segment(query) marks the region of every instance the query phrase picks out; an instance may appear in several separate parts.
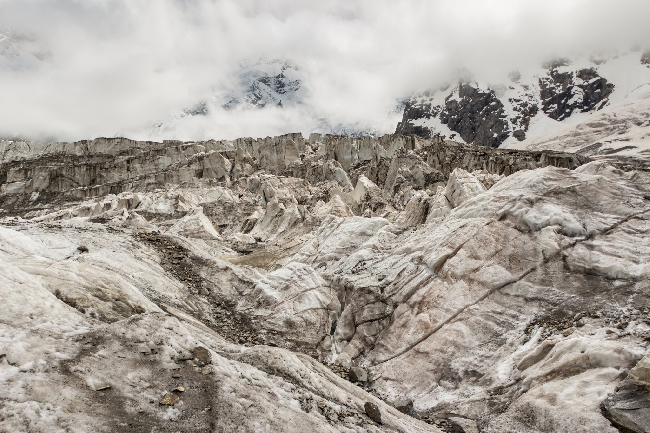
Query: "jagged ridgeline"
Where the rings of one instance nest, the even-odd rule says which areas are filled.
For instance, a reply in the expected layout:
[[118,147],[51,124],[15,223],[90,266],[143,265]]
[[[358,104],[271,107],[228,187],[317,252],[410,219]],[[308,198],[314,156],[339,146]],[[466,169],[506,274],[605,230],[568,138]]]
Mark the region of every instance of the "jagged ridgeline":
[[358,181],[361,175],[388,194],[384,198],[398,208],[410,191],[432,189],[445,182],[455,168],[506,176],[520,170],[551,166],[573,169],[585,162],[586,158],[572,154],[547,151],[517,151],[463,145],[438,137],[423,139],[415,136],[391,135],[358,138],[313,134],[307,140],[299,133],[262,139],[242,138],[231,141],[184,142],[167,140],[162,142],[136,141],[124,138],[100,138],[88,141],[51,143],[11,141],[1,141],[0,180],[2,185],[0,206],[4,214],[49,208],[53,202],[73,201],[136,190],[148,190],[171,184],[188,184],[206,182],[230,184],[261,170],[269,174],[302,179],[310,184],[330,182],[349,205],[356,209],[354,200],[344,193],[356,185],[362,188]]

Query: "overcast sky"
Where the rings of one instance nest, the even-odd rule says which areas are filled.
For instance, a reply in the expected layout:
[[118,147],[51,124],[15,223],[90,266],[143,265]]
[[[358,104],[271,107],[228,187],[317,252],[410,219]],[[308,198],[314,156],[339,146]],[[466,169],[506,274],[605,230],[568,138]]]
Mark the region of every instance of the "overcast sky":
[[180,139],[227,138],[270,135],[297,131],[308,133],[314,126],[314,112],[335,122],[376,126],[382,132],[392,132],[399,114],[389,114],[399,100],[415,92],[452,80],[462,67],[488,80],[497,81],[513,69],[521,69],[555,56],[629,49],[650,46],[650,0],[323,0],[319,1],[291,0],[0,0],[0,28],[42,40],[53,54],[51,60],[20,64],[14,61],[0,70],[0,137],[16,135],[30,138],[68,140],[118,135],[139,136],[141,130],[206,97],[213,89],[232,86],[239,62],[254,59],[285,59],[297,65],[305,79],[307,110],[237,110],[226,112],[214,106],[210,114],[174,132]]

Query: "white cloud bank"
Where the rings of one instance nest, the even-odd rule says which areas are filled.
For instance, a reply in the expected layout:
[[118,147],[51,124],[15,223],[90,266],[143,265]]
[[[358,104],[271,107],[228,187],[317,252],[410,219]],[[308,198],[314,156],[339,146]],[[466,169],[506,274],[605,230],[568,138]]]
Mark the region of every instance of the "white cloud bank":
[[231,87],[239,62],[262,58],[287,60],[298,66],[305,79],[307,109],[221,110],[217,105],[208,116],[196,116],[169,134],[181,139],[230,138],[241,136],[260,136],[299,131],[307,134],[316,127],[317,117],[327,117],[331,123],[374,125],[381,132],[391,132],[399,115],[388,115],[398,100],[413,92],[450,81],[461,67],[490,81],[503,79],[510,70],[536,64],[555,56],[629,49],[650,46],[650,3],[646,0],[437,0],[326,0],[315,2],[296,0],[0,0],[0,28],[11,28],[15,34],[32,35],[48,43],[53,59],[17,68],[15,63],[0,70],[0,136],[20,136],[35,139],[71,140],[124,134],[132,136],[158,121],[169,118],[170,112],[196,103],[217,88]]

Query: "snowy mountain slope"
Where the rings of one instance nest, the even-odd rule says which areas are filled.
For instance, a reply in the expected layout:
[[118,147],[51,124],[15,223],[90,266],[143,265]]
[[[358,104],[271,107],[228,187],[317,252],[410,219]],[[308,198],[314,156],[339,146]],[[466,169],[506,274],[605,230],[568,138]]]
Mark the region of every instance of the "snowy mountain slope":
[[405,108],[402,120],[397,126],[396,133],[414,133],[424,137],[438,134],[473,144],[495,147],[518,147],[517,143],[524,141],[528,143],[544,134],[564,129],[611,105],[615,105],[629,97],[634,90],[650,81],[649,54],[638,51],[604,58],[561,58],[528,70],[513,71],[499,83],[488,83],[474,78],[464,78],[456,85],[417,94],[410,98]]
[[229,109],[242,105],[252,108],[263,108],[268,105],[282,106],[296,104],[300,104],[304,98],[305,90],[301,85],[304,78],[298,68],[287,61],[277,60],[261,61],[240,64],[241,72],[238,78],[238,82],[235,88],[215,93],[212,97],[213,102]]
[[[135,133],[125,131],[130,135],[154,139],[169,138],[174,139],[196,135],[195,131],[201,128],[206,128],[205,124],[218,124],[228,119],[258,124],[282,125],[282,132],[300,130],[307,135],[311,133],[342,135],[355,137],[368,136],[379,136],[390,132],[391,126],[400,117],[403,110],[403,104],[396,103],[395,108],[380,118],[363,121],[347,119],[337,113],[326,112],[314,102],[309,91],[309,76],[297,66],[287,61],[279,59],[268,60],[264,59],[240,63],[234,75],[226,84],[212,87],[204,98],[192,105],[175,111],[166,119]],[[274,132],[271,130],[265,130],[266,135]]]
[[194,116],[208,116],[211,112],[223,110],[241,110],[270,107],[293,107],[302,103],[305,96],[305,91],[301,84],[304,79],[297,67],[288,62],[280,60],[259,60],[255,62],[245,62],[239,65],[239,72],[232,82],[232,87],[214,87],[206,97],[195,104],[173,112],[167,120],[158,122],[145,130],[145,134],[155,138],[170,136],[182,129]]
[[641,86],[622,99],[572,124],[564,125],[561,129],[543,133],[544,127],[540,119],[535,119],[540,125],[534,124],[530,129],[539,131],[541,135],[507,146],[511,148],[528,149],[548,149],[574,152],[588,156],[604,156],[608,155],[635,156],[650,158],[650,83]]

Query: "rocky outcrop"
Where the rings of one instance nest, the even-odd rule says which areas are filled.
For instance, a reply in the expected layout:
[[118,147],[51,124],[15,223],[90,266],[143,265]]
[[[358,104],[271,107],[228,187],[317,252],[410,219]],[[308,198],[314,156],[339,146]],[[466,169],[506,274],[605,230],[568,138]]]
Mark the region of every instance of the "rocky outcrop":
[[636,433],[644,433],[650,431],[650,358],[647,354],[629,373],[627,378],[617,385],[616,391],[608,396],[601,405],[604,414],[616,426],[622,431],[630,431]]
[[508,99],[512,107],[515,115],[509,119],[512,126],[513,131],[512,135],[519,141],[523,141],[526,137],[526,131],[528,131],[531,119],[536,116],[539,110],[538,107],[538,102],[534,95],[528,94],[523,95],[525,96]]
[[482,146],[497,147],[509,136],[508,125],[503,105],[499,99],[495,96],[494,91],[490,90],[484,92],[467,83],[460,82],[456,92],[446,98],[444,107],[440,114],[440,121],[445,124],[453,131],[457,132],[465,142]]
[[431,138],[434,130],[420,123],[432,119],[437,119],[462,138],[464,142],[482,146],[497,147],[510,135],[510,128],[503,105],[492,89],[483,90],[477,87],[475,83],[460,81],[457,87],[452,90],[442,103],[434,104],[434,93],[428,92],[412,97],[406,104],[401,122],[397,125],[396,133],[403,134],[414,134],[424,138]]
[[566,72],[560,73],[553,67],[548,73],[548,77],[540,78],[539,82],[540,90],[540,97],[542,104],[542,109],[547,116],[555,120],[562,120],[571,116],[574,111],[584,112],[601,109],[608,101],[608,97],[614,91],[614,85],[610,83],[604,78],[599,76],[595,69],[583,69],[576,72]]
[[638,169],[647,169],[649,164],[650,148],[650,143],[647,139],[650,126],[650,84],[645,84],[637,88],[624,99],[607,105],[603,109],[585,116],[579,121],[574,122],[555,132],[546,134],[536,139],[528,139],[523,143],[512,146],[516,148],[531,149],[543,149],[568,151],[602,160],[616,161],[616,166]]
[[513,71],[504,83],[485,84],[461,79],[456,87],[446,87],[415,94],[406,102],[402,118],[396,128],[396,133],[413,134],[426,138],[438,135],[453,139],[458,135],[465,143],[498,148],[511,137],[521,142],[529,138],[529,129],[532,119],[541,115],[557,121],[569,118],[573,113],[598,111],[607,104],[615,86],[598,72],[599,61],[591,60],[595,67],[571,70],[569,60],[561,58],[544,63],[537,74],[524,77],[517,71]]
[[[395,133],[407,135],[413,134],[423,138],[430,138],[432,134],[431,130],[429,128],[419,125],[414,125],[413,120],[428,119],[434,118],[438,116],[442,110],[442,107],[433,105],[432,101],[419,101],[413,98],[411,98],[406,102],[401,120],[396,127]],[[424,97],[429,97],[431,93],[425,92]]]

